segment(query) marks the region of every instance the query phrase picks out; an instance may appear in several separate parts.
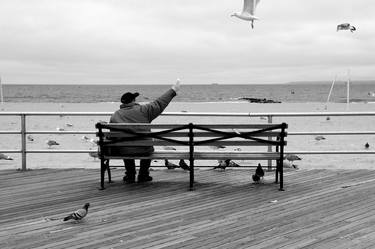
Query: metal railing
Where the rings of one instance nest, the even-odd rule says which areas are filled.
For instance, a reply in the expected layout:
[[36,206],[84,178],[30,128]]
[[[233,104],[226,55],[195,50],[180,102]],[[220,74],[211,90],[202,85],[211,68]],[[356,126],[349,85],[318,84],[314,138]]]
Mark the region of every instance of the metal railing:
[[[21,121],[20,124],[20,130],[0,130],[0,136],[6,134],[13,134],[21,136],[21,149],[17,150],[0,150],[0,153],[21,153],[22,161],[22,166],[21,170],[26,170],[26,155],[29,153],[88,153],[93,151],[91,150],[28,150],[26,145],[27,135],[30,134],[96,134],[96,130],[81,131],[83,130],[73,131],[35,131],[26,129],[27,117],[38,116],[105,116],[109,117],[113,112],[0,112],[0,116],[19,116]],[[197,112],[166,112],[161,115],[164,116],[185,116],[208,117],[266,117],[268,123],[272,123],[274,117],[296,117],[343,116],[347,117],[352,116],[375,116],[375,112],[312,112],[264,113],[241,113]],[[375,135],[375,131],[306,131],[292,132],[288,131],[288,136],[321,135]],[[330,151],[326,150],[316,151],[290,151],[286,150],[285,154],[370,154],[375,154],[375,151],[367,150],[340,150]]]

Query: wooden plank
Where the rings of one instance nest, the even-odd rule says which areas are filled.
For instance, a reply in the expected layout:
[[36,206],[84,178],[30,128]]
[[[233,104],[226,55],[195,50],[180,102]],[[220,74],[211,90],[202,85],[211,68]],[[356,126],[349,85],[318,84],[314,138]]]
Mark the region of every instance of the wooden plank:
[[[263,184],[251,184],[250,179],[251,172],[240,169],[231,169],[223,171],[196,170],[196,191],[187,191],[186,182],[188,172],[180,170],[156,170],[151,172],[154,178],[153,182],[145,184],[124,184],[120,181],[113,183],[104,191],[97,190],[99,171],[95,170],[52,170],[48,169],[25,172],[5,171],[0,173],[0,227],[0,248],[213,248],[322,248],[333,247],[372,248],[375,243],[375,234],[372,229],[375,222],[375,171],[361,170],[286,170],[285,175],[285,191],[275,191],[279,186],[273,183],[274,172],[267,172]],[[91,203],[88,216],[82,222],[64,222],[58,220],[87,201]],[[115,179],[121,179],[124,170],[112,170]]]

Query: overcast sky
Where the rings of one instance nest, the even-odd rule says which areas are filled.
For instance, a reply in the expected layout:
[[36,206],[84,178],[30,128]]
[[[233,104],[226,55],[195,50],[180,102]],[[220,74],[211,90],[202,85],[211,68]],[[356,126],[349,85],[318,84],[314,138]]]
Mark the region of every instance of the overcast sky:
[[[13,83],[24,84],[28,83],[73,84],[87,83],[118,84],[171,84],[178,77],[186,84],[232,84],[277,83],[299,81],[332,80],[336,74],[344,79],[349,69],[352,80],[366,80],[375,79],[375,0],[261,0],[255,14],[261,19],[254,22],[255,28],[251,29],[250,23],[230,16],[233,12],[242,11],[243,0],[36,0],[0,0],[0,73],[3,83]],[[357,32],[343,31],[336,32],[336,25],[347,21],[357,28]]]

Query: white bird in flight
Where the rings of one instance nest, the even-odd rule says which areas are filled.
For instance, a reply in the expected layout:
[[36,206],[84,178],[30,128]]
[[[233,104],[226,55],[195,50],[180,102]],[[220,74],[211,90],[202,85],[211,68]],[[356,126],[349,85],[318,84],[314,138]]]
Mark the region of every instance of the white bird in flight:
[[241,13],[237,12],[231,15],[232,16],[234,16],[243,20],[250,21],[251,21],[251,27],[254,28],[254,20],[259,20],[259,18],[255,16],[255,11],[256,7],[260,0],[244,0],[244,4],[243,9]]

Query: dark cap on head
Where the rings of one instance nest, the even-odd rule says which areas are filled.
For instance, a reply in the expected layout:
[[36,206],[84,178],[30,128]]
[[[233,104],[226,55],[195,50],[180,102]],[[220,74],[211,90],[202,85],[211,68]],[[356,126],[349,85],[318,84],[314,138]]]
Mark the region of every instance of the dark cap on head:
[[135,101],[135,98],[139,96],[139,93],[137,92],[133,93],[129,92],[126,92],[126,93],[122,95],[121,100],[122,103],[126,104],[131,103],[134,99]]

